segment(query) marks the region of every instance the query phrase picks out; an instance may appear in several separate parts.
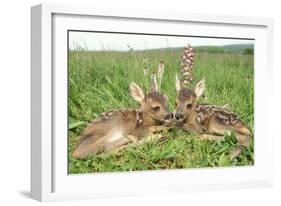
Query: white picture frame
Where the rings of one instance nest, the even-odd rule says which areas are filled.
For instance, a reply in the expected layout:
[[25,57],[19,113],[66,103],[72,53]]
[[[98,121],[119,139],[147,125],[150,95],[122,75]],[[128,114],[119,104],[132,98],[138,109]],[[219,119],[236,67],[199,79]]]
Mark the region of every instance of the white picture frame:
[[[41,4],[31,8],[31,47],[32,51],[31,68],[31,92],[32,96],[31,103],[32,112],[31,119],[32,126],[31,132],[31,197],[37,200],[44,201],[76,199],[159,193],[169,193],[195,191],[208,191],[216,189],[235,189],[253,187],[268,187],[273,185],[273,135],[270,129],[268,108],[274,104],[270,100],[270,94],[272,90],[273,65],[272,55],[273,49],[273,20],[268,18],[209,15],[185,13],[164,13],[156,12],[119,10],[52,4]],[[67,128],[66,109],[65,104],[67,100],[67,83],[66,72],[67,62],[66,31],[71,29],[86,30],[101,30],[125,32],[160,33],[172,33],[167,30],[166,24],[176,33],[185,32],[183,28],[186,24],[195,35],[249,38],[255,38],[255,153],[255,165],[251,167],[191,169],[112,173],[104,173],[84,175],[67,175],[67,138],[60,138],[66,134]],[[263,93],[267,93],[268,98],[263,98]],[[115,24],[117,20],[119,24]]]

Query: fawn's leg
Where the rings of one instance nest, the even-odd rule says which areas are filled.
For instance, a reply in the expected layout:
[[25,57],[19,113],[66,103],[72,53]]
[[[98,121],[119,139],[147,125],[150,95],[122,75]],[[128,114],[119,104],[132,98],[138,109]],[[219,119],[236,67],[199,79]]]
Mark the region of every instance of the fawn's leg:
[[[239,156],[243,151],[244,148],[249,146],[251,140],[250,136],[238,134],[239,133],[235,133],[238,141],[238,145],[231,151],[229,156],[230,158],[230,160],[232,160]],[[204,135],[200,135],[199,139],[202,140],[217,140],[221,141],[224,140],[224,136],[212,135],[206,134],[202,134]]]
[[216,122],[215,121],[211,121],[209,124],[207,129],[209,133],[212,133],[210,134],[204,134],[200,135],[199,139],[202,140],[209,140],[213,141],[213,140],[217,141],[215,140],[220,140],[220,141],[224,140],[224,135],[225,133],[229,133],[230,132],[225,129],[226,128],[219,126],[221,125],[216,124]]
[[217,135],[203,134],[199,136],[199,140],[203,140],[216,141],[220,141],[224,140],[224,136]]
[[[226,133],[230,134],[230,131],[223,127],[218,126],[220,125],[214,124],[209,126],[209,131],[214,132],[212,133],[221,134],[219,135],[204,135],[200,136],[201,141],[202,139],[213,140],[224,140],[224,134]],[[229,156],[230,160],[232,160],[237,157],[242,153],[242,149],[239,145],[238,147],[231,151]]]
[[150,141],[159,140],[164,137],[161,133],[160,135],[159,132],[164,131],[169,129],[171,128],[164,125],[159,125],[161,126],[155,126],[149,127],[148,132],[149,134],[141,140],[141,142],[145,142]]
[[149,127],[148,131],[149,129],[149,133],[153,133],[151,134],[159,132],[170,129],[166,126],[162,125],[158,126],[155,126]]
[[238,146],[230,153],[230,158],[233,159],[239,156],[245,148],[249,147],[250,144],[252,140],[251,139],[251,133],[248,128],[243,125],[244,124],[238,124],[238,126],[235,126],[234,131],[235,129],[235,134],[238,142]]
[[240,155],[242,152],[244,148],[242,145],[239,145],[237,146],[231,151],[230,156],[231,161],[232,160],[239,156],[240,156]]
[[[204,135],[200,135],[199,140],[205,140],[218,141],[216,140],[220,141],[224,140],[224,136],[211,135],[207,134],[202,134]],[[229,156],[230,160],[232,160],[237,157],[242,153],[243,149],[244,149],[242,145],[239,145],[236,147],[231,151]]]
[[238,142],[238,146],[230,153],[230,158],[233,159],[239,156],[243,151],[243,150],[249,146],[251,142],[251,138],[249,134],[244,134],[246,133],[240,134],[242,133],[235,132],[236,137]]
[[161,139],[163,136],[162,134],[151,134],[149,135],[148,135],[142,139],[139,143],[149,142],[152,141]]
[[245,147],[248,147],[250,145],[251,141],[251,137],[247,134],[243,134],[235,132],[236,137],[239,145],[241,145]]

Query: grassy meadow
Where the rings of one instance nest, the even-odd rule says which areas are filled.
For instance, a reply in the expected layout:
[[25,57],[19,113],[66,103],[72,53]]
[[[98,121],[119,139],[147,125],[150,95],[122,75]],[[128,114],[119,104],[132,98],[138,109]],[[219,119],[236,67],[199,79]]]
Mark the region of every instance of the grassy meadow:
[[[136,146],[130,146],[120,151],[90,156],[83,160],[78,160],[71,157],[72,152],[80,134],[87,124],[104,112],[109,110],[128,107],[137,108],[138,104],[132,99],[128,90],[129,83],[134,81],[147,91],[149,89],[150,75],[156,68],[159,62],[163,60],[165,64],[165,71],[162,81],[161,89],[169,98],[169,109],[173,112],[176,95],[175,88],[175,72],[180,73],[180,63],[183,49],[162,49],[158,50],[134,51],[123,52],[105,51],[98,52],[81,50],[77,51],[69,51],[69,88],[68,92],[69,98],[68,108],[69,114],[69,174],[81,173],[147,170],[161,169],[192,168],[254,165],[253,143],[249,149],[244,150],[243,154],[230,162],[228,155],[235,146],[236,140],[233,135],[226,137],[224,141],[198,141],[198,134],[189,133],[176,129],[164,133],[165,139]],[[253,54],[248,54],[225,52],[210,52],[201,48],[197,51],[195,46],[194,84],[204,77],[206,81],[206,99],[201,98],[199,102],[220,105],[228,104],[231,110],[238,114],[253,132],[254,124],[254,85]],[[148,75],[143,75],[143,56],[147,57]]]

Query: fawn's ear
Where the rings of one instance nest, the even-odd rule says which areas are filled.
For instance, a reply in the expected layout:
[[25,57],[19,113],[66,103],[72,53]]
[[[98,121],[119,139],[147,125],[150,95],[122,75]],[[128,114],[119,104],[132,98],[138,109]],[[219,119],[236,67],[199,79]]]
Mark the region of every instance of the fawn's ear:
[[151,79],[151,92],[158,92],[158,86],[156,76],[156,74],[152,74]]
[[176,74],[175,78],[176,76],[175,80],[176,78],[176,90],[178,93],[181,88],[181,84],[179,78],[178,80],[178,75]]
[[129,87],[132,98],[137,101],[141,103],[145,98],[145,95],[143,91],[136,83],[132,82]]
[[195,93],[197,97],[199,97],[204,93],[205,89],[205,79],[203,78],[202,80],[198,82],[195,88]]

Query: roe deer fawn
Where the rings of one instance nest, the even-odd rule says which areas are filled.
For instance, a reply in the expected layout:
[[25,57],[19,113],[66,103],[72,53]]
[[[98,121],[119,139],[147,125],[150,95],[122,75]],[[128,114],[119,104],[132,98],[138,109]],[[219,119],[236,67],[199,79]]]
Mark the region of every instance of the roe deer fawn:
[[203,104],[198,104],[197,101],[200,96],[203,96],[205,88],[205,81],[204,79],[198,82],[194,91],[188,88],[193,79],[192,72],[193,71],[194,55],[193,48],[189,45],[184,48],[181,66],[181,79],[179,80],[176,74],[176,86],[177,94],[175,114],[174,113],[176,127],[180,128],[187,131],[196,132],[201,134],[200,139],[204,140],[222,140],[225,133],[234,132],[238,141],[238,147],[230,153],[230,158],[233,159],[241,154],[243,147],[248,147],[251,142],[251,133],[244,123],[239,119],[237,115],[227,109],[226,105],[222,107],[213,105]]
[[231,152],[230,157],[232,159],[240,155],[244,147],[248,147],[251,142],[251,132],[241,120],[238,116],[224,107],[212,105],[204,104],[198,104],[197,101],[200,96],[204,93],[205,87],[205,80],[203,79],[197,84],[194,91],[186,88],[183,88],[178,78],[176,76],[176,88],[177,92],[176,107],[174,114],[176,127],[180,128],[187,131],[200,133],[200,140],[223,140],[225,133],[234,132],[238,141],[238,146]]
[[84,130],[72,155],[75,158],[81,159],[91,154],[95,154],[99,152],[104,152],[122,148],[126,146],[131,142],[138,143],[148,140],[152,140],[157,135],[150,135],[156,132],[158,132],[166,128],[163,124],[171,119],[173,114],[168,112],[167,103],[167,97],[159,93],[155,76],[153,74],[151,85],[151,91],[146,94],[143,91],[137,84],[131,83],[129,87],[132,98],[141,104],[139,109],[120,109],[106,112],[96,119]]

